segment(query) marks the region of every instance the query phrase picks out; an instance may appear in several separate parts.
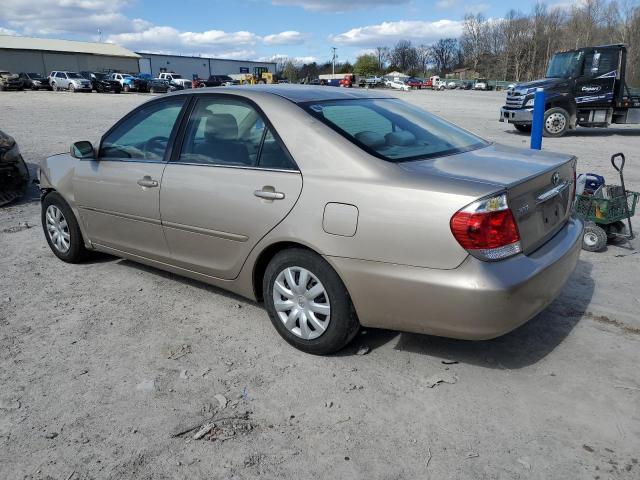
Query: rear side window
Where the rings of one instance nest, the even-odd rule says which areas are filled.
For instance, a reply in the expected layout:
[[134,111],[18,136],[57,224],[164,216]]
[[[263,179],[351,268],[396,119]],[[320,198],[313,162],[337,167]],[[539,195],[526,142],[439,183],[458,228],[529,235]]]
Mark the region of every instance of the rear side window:
[[399,100],[391,99],[357,99],[353,100],[339,100],[301,104],[306,111],[369,153],[386,160],[397,162],[443,156],[471,150],[486,146],[488,142],[450,123]]
[[209,165],[244,167],[261,167],[275,169],[295,169],[295,166],[259,113],[250,103],[231,98],[205,97],[198,100],[189,120],[178,162]]

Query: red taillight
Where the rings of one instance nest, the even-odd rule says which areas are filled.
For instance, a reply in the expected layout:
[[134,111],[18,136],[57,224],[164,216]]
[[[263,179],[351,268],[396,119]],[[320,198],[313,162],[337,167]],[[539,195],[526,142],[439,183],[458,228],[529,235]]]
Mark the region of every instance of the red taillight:
[[455,213],[451,219],[450,224],[452,233],[461,246],[475,256],[484,260],[498,260],[521,252],[520,237],[514,217],[507,205],[505,193],[501,195],[478,201]]

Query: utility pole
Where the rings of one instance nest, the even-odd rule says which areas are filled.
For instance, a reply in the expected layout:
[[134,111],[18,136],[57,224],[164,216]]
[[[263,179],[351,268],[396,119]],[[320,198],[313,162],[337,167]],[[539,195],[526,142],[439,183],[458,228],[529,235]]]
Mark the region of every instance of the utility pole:
[[97,29],[99,40],[100,44],[102,41],[102,32],[100,28]]
[[335,75],[335,65],[337,56],[336,52],[337,48],[335,47],[331,47],[332,51],[332,74]]

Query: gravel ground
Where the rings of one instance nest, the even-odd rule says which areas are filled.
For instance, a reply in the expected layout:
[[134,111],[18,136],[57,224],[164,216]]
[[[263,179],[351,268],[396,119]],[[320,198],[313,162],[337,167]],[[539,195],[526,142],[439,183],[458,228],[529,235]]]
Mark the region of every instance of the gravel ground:
[[[640,479],[640,318],[638,241],[631,247],[611,245],[601,254],[584,253],[564,293],[545,311],[519,329],[494,341],[470,342],[376,330],[363,331],[348,348],[336,356],[314,357],[294,350],[278,337],[261,306],[208,286],[128,261],[102,256],[82,265],[65,265],[49,251],[39,225],[39,205],[36,189],[24,200],[0,211],[0,478],[102,479],[294,478],[449,479]],[[0,129],[14,136],[32,169],[42,157],[65,150],[73,140],[95,140],[119,117],[149,97],[142,95],[91,95],[45,92],[17,92],[0,94]],[[396,94],[496,142],[526,146],[528,139],[495,119],[504,95],[494,92],[422,91]],[[627,188],[640,190],[640,130],[625,128],[578,131],[562,139],[544,139],[544,148],[579,155],[579,171],[603,172],[611,183],[614,179],[608,158],[617,151],[628,153]],[[209,421],[216,425],[199,440],[192,439],[195,432],[172,436]],[[427,387],[434,374],[453,382]],[[362,345],[371,348],[367,355],[355,354]]]

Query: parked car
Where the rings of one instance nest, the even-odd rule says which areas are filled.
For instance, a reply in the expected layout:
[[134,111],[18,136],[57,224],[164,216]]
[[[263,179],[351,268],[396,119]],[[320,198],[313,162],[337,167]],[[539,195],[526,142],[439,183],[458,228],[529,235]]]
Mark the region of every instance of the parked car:
[[78,72],[64,71],[52,71],[49,76],[48,79],[51,86],[54,91],[67,90],[74,92],[78,91],[87,92],[92,92],[92,86],[91,82],[83,77]]
[[17,144],[13,138],[0,130],[0,205],[4,205],[24,195],[28,186],[30,177],[28,169],[21,155]]
[[169,82],[153,78],[151,74],[144,73],[140,73],[138,76],[139,79],[146,81],[146,85],[148,93],[165,93],[170,91],[170,87]]
[[387,80],[386,79],[385,84],[386,87],[398,90],[409,91],[410,89],[409,85],[401,81],[397,80]]
[[276,82],[279,84],[290,84],[291,82],[289,80],[285,79],[281,79]]
[[411,77],[404,82],[411,88],[419,89],[423,89],[422,88],[424,84],[424,80],[419,78]]
[[52,88],[49,84],[48,79],[42,75],[35,73],[29,73],[21,72],[18,77],[22,80],[24,88],[27,88],[33,90],[37,90],[44,89],[51,90]]
[[227,75],[211,75],[207,80],[198,78],[193,81],[193,88],[204,88],[208,87],[229,86],[238,84],[238,81],[234,80],[234,79]]
[[5,70],[0,70],[0,91],[9,90],[24,90],[23,80],[17,75]]
[[69,151],[41,161],[42,225],[50,248],[59,259],[73,263],[85,259],[90,250],[99,250],[199,280],[263,302],[277,331],[287,342],[304,351],[323,355],[340,349],[354,337],[360,326],[392,329],[466,339],[485,339],[503,335],[531,318],[556,299],[577,263],[582,241],[582,222],[572,216],[576,160],[574,156],[502,146],[485,140],[382,91],[263,85],[252,88],[222,87],[213,93],[194,89],[151,100],[130,112],[107,131],[96,148],[88,141],[74,143]]
[[180,75],[172,72],[163,72],[158,75],[158,79],[167,81],[171,83],[172,82],[176,84],[181,85],[183,89],[188,89],[193,87],[192,81],[184,78]]
[[86,79],[90,81],[92,85],[92,89],[99,93],[112,92],[117,93],[121,93],[122,89],[122,85],[118,81],[110,79],[106,73],[86,71],[81,71],[80,74]]
[[452,81],[448,82],[447,85],[446,85],[448,89],[456,89],[458,86],[457,82]]
[[471,90],[473,87],[473,82],[471,81],[463,81],[460,88],[466,90]]
[[108,79],[116,81],[121,84],[122,88],[124,92],[148,92],[148,81],[138,77],[131,74],[115,72],[109,75]]
[[478,78],[480,79],[476,79],[475,84],[474,82],[473,89],[476,90],[480,90],[485,91],[490,90],[487,80],[483,78]]

